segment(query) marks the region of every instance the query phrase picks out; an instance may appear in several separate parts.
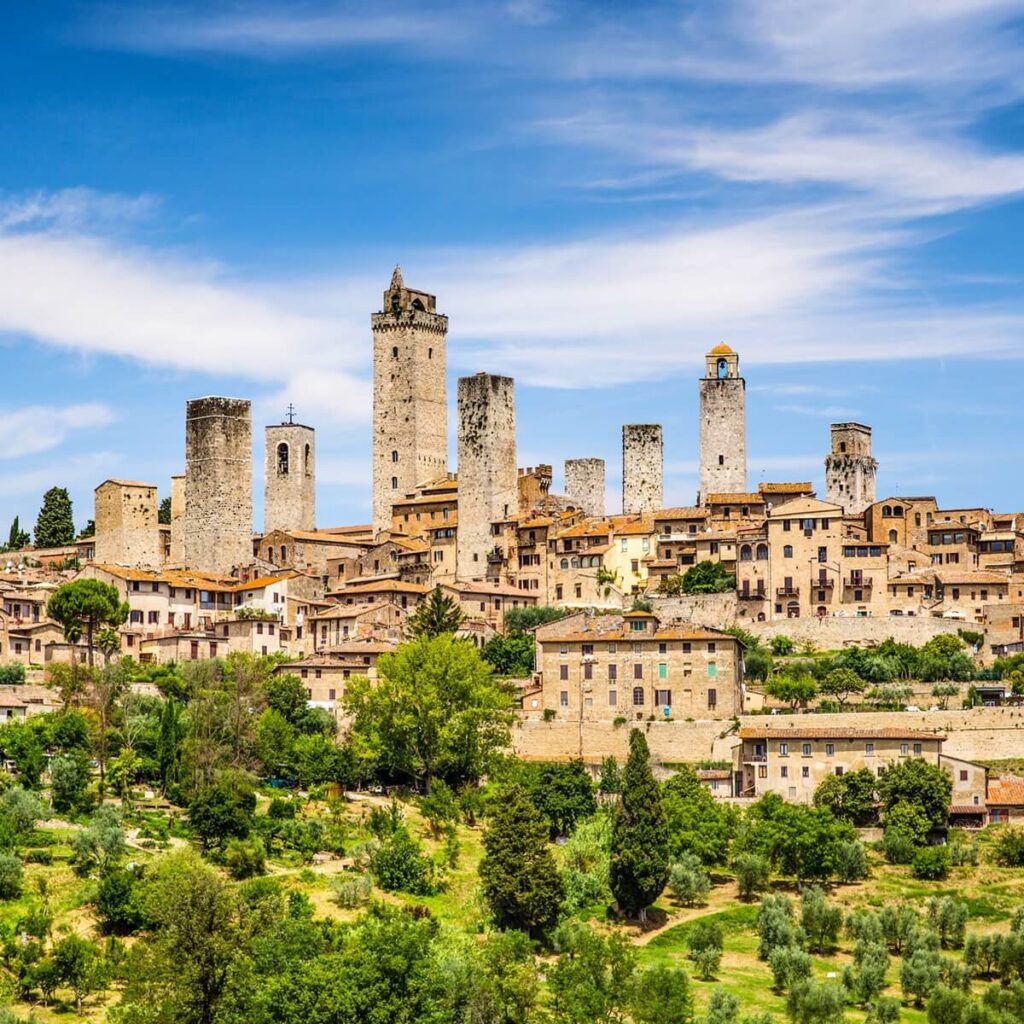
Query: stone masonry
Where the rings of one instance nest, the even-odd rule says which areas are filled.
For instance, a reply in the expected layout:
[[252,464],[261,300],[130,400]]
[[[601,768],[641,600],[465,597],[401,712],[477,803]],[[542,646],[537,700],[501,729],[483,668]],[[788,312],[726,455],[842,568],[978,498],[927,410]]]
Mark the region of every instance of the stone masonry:
[[727,345],[720,344],[706,354],[706,376],[700,380],[700,470],[698,503],[706,502],[708,494],[747,492],[747,465],[745,419],[745,380],[740,376],[738,355]]
[[603,459],[595,458],[566,459],[564,467],[565,495],[573,504],[582,509],[587,516],[602,517],[605,513],[605,463]]
[[135,567],[157,567],[162,563],[158,511],[157,490],[156,485],[134,481],[107,480],[96,488],[94,517],[95,529],[95,560],[101,563]]
[[277,530],[292,531],[311,531],[315,529],[315,430],[310,427],[290,422],[267,426],[265,430],[265,485],[264,534]]
[[661,424],[625,424],[622,429],[622,510],[624,514],[639,514],[651,512],[661,508],[663,504],[663,433]]
[[393,502],[413,491],[419,485],[442,476],[447,472],[446,316],[437,313],[434,295],[405,288],[400,269],[396,266],[389,289],[384,293],[383,310],[371,317],[374,353],[373,398],[373,519],[376,532],[391,528]]
[[240,565],[249,565],[253,560],[252,457],[251,407],[250,401],[221,397],[207,397],[188,401],[186,413],[186,455],[185,510],[182,534],[184,563],[191,569],[227,574]]
[[869,426],[852,422],[831,424],[831,451],[825,460],[826,500],[842,506],[847,515],[859,515],[876,500],[876,473],[878,464],[872,455],[872,432]]
[[486,577],[487,557],[495,547],[491,524],[508,518],[519,512],[516,452],[514,381],[507,377],[480,373],[458,380],[458,516],[456,573],[458,579],[469,580]]
[[184,523],[185,497],[185,474],[171,476],[171,499],[170,550],[169,559],[171,564],[180,566],[183,562],[183,544],[182,531]]

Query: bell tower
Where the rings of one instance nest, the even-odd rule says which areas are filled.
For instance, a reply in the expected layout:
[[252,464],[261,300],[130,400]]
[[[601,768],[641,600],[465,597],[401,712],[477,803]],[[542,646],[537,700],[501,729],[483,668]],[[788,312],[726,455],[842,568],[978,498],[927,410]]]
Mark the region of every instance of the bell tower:
[[744,493],[747,488],[747,466],[745,416],[745,379],[740,375],[738,354],[723,342],[706,353],[706,374],[700,381],[700,474],[698,503],[706,502],[708,494],[716,493]]
[[374,354],[373,395],[373,521],[375,532],[391,529],[393,501],[447,472],[446,316],[437,313],[435,296],[405,287],[400,268],[396,266],[388,289],[384,293],[382,310],[371,317]]

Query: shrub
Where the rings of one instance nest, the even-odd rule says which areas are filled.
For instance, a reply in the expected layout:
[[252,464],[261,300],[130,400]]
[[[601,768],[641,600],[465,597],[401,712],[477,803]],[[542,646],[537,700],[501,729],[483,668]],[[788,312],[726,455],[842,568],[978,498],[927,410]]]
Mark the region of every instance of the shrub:
[[939,935],[942,949],[958,949],[964,946],[968,909],[967,904],[950,897],[929,899],[927,911],[929,922]]
[[392,798],[387,805],[371,809],[367,821],[367,826],[372,835],[381,840],[393,834],[402,826],[405,816],[396,799]]
[[23,870],[21,861],[18,857],[11,854],[0,854],[0,899],[6,900],[18,898],[22,891]]
[[702,980],[712,980],[717,974],[721,964],[722,950],[710,947],[691,953],[691,958],[694,962],[697,971]]
[[380,888],[389,892],[403,892],[421,896],[431,895],[437,891],[432,862],[422,854],[420,845],[403,824],[383,841],[370,860],[370,871]]
[[857,942],[854,955],[854,964],[845,968],[843,977],[845,986],[856,1003],[866,1005],[876,998],[885,987],[887,970],[889,965],[889,956],[884,944],[873,942],[866,942],[862,940]]
[[940,966],[938,954],[925,950],[919,950],[903,960],[900,972],[900,984],[905,994],[913,998],[915,1006],[920,1007],[939,983],[940,975]]
[[863,844],[855,840],[838,844],[836,848],[835,868],[836,874],[840,881],[848,883],[864,879],[868,876],[867,855]]
[[97,917],[103,932],[123,935],[133,932],[144,923],[144,915],[138,890],[138,877],[134,871],[116,869],[107,873],[101,880],[97,891],[96,904]]
[[580,824],[562,847],[562,864],[566,890],[565,909],[569,913],[582,908],[596,904],[608,905],[612,898],[609,886],[610,838],[610,819],[607,814],[598,814]]
[[913,860],[918,848],[913,839],[904,832],[896,829],[887,829],[883,835],[882,848],[887,860],[892,864],[909,864]]
[[739,899],[750,900],[758,893],[767,890],[770,876],[770,865],[767,859],[757,854],[741,854],[734,860],[733,867],[737,882]]
[[778,948],[784,948],[797,943],[797,934],[793,924],[793,908],[791,900],[784,894],[764,895],[758,914],[757,925],[759,938],[758,957],[763,960],[769,960],[772,952]]
[[842,912],[840,907],[828,904],[823,889],[812,887],[804,891],[801,902],[801,925],[805,932],[811,949],[821,953],[827,952],[835,946],[842,924]]
[[704,949],[713,948],[721,951],[724,944],[724,938],[721,924],[714,920],[703,919],[696,922],[689,934],[688,943],[691,954]]
[[996,837],[993,847],[993,855],[997,864],[1006,867],[1024,867],[1024,828],[1016,827],[1006,827],[1001,829]]
[[362,874],[343,874],[332,881],[335,902],[341,907],[349,909],[354,908],[368,901],[372,890],[372,881],[369,876]]
[[821,983],[808,979],[797,983],[791,989],[786,1003],[787,1015],[794,1024],[840,1024],[844,1019],[846,993],[841,985],[827,982]]
[[901,1007],[900,1000],[894,996],[879,996],[871,1006],[867,1019],[867,1024],[898,1024],[901,1013]]
[[265,849],[262,841],[257,835],[246,839],[231,839],[227,845],[225,852],[225,863],[231,876],[236,879],[244,879],[263,874],[265,870]]
[[780,946],[772,950],[769,960],[776,990],[780,992],[786,991],[794,984],[811,976],[813,963],[809,954],[796,946]]
[[710,883],[707,875],[704,871],[699,857],[691,853],[683,853],[679,859],[670,865],[668,886],[679,903],[689,906],[705,903],[710,887]]
[[915,878],[923,880],[943,880],[948,876],[950,868],[949,854],[944,846],[932,846],[919,850],[916,854],[911,865],[911,872]]

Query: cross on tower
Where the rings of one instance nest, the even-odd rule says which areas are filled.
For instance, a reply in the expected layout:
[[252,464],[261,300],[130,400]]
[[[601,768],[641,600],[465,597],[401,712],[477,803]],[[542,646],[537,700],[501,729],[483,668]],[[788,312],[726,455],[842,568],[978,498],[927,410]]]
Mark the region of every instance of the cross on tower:
[[288,422],[290,425],[294,423],[294,418],[295,410],[293,404],[289,403],[287,410]]

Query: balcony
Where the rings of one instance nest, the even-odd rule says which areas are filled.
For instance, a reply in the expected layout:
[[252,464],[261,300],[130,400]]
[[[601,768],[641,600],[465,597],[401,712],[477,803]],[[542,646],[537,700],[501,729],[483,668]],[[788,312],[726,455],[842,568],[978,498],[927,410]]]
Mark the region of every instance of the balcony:
[[835,581],[830,579],[811,579],[811,589],[833,589],[835,585]]
[[845,587],[849,588],[866,589],[870,589],[872,586],[872,581],[870,578],[846,577],[843,582]]
[[767,763],[767,754],[750,754],[744,753],[743,758],[743,763],[748,764],[758,764]]
[[784,585],[776,588],[776,595],[779,597],[799,597],[800,588],[792,585]]
[[500,564],[504,562],[504,554],[503,550],[500,546],[496,546],[488,552],[486,557],[489,564]]

